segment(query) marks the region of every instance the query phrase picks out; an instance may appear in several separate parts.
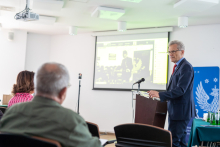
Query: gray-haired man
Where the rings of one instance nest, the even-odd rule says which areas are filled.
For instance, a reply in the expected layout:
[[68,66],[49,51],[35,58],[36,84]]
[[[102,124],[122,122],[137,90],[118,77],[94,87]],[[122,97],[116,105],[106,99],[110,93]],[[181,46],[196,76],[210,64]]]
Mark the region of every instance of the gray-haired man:
[[38,136],[50,139],[57,140],[64,147],[101,147],[101,144],[98,138],[93,138],[89,132],[85,121],[77,114],[71,110],[65,108],[61,106],[66,97],[67,88],[69,83],[69,75],[67,69],[63,65],[55,63],[46,63],[40,67],[35,76],[35,83],[36,95],[32,102],[23,103],[17,104],[8,109],[2,118],[0,122],[0,130],[1,132],[21,134],[36,136]]
[[176,40],[169,42],[169,51],[168,51],[171,62],[175,63],[171,77],[169,83],[165,92],[149,91],[149,96],[153,98],[154,97],[158,97],[163,101],[167,101],[168,115],[169,113],[168,120],[169,124],[168,129],[171,131],[172,135],[172,147],[186,147],[186,140],[185,140],[187,132],[186,133],[187,126],[191,118],[194,118],[196,114],[194,101],[193,94],[194,72],[192,65],[184,58],[185,47],[183,43],[177,40]]

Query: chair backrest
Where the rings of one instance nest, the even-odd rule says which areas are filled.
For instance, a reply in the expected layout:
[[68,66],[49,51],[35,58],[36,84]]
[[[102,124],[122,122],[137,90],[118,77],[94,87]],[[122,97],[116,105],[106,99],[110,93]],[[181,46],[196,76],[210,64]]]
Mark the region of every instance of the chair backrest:
[[93,123],[89,122],[86,121],[88,127],[90,132],[91,133],[93,137],[97,137],[100,138],[99,129],[98,125]]
[[5,113],[6,109],[5,107],[0,107],[0,111],[1,110],[3,114]]
[[116,147],[141,147],[171,147],[172,145],[172,139],[170,131],[165,130],[161,128],[149,125],[143,124],[122,124],[124,125],[119,125],[115,127],[114,128],[117,141]]
[[0,147],[61,147],[60,143],[56,141],[49,139],[47,139],[39,137],[32,137],[16,134],[0,133]]
[[43,141],[54,144],[55,145],[57,146],[55,147],[61,147],[61,144],[57,141],[49,139],[36,136],[32,136],[32,138],[33,138]]

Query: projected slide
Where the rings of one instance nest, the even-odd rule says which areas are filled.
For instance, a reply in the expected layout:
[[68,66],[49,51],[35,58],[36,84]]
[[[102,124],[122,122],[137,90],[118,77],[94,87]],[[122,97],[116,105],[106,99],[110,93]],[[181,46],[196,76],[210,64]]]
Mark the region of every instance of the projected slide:
[[94,82],[94,88],[115,89],[131,89],[132,84],[142,78],[145,78],[145,82],[141,83],[141,89],[151,89],[164,90],[166,89],[167,77],[168,57],[166,53],[167,52],[168,38],[168,33],[159,33],[155,34],[128,35],[118,36],[106,36],[97,38],[96,49],[95,69]]

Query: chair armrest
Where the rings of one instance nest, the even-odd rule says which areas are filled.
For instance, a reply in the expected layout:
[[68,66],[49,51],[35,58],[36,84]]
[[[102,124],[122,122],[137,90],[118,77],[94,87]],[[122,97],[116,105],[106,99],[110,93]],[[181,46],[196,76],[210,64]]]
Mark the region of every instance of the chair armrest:
[[118,140],[110,140],[106,142],[103,146],[114,143]]

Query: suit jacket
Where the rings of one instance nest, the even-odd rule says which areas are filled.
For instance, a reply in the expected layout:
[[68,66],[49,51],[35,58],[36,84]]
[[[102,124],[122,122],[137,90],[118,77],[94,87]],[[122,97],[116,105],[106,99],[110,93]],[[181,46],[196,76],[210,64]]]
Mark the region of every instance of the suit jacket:
[[101,143],[97,137],[92,137],[89,131],[86,123],[83,118],[71,110],[63,107],[59,104],[51,99],[37,96],[30,102],[16,104],[9,108],[3,116],[0,122],[0,132],[12,133],[19,134],[37,136],[55,140],[61,143],[62,147],[101,147]]
[[160,92],[159,94],[161,101],[167,101],[167,104],[169,116],[171,120],[188,120],[195,116],[196,114],[195,105],[193,95],[194,72],[192,65],[185,59],[183,59],[179,64],[170,79],[166,92]]
[[131,71],[133,67],[132,60],[130,57],[126,57],[126,58],[122,60],[122,62],[121,67],[123,71],[126,71],[126,69],[130,69],[130,71]]

